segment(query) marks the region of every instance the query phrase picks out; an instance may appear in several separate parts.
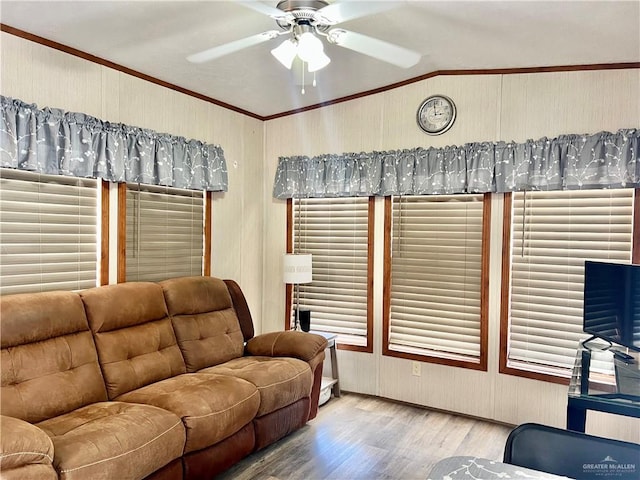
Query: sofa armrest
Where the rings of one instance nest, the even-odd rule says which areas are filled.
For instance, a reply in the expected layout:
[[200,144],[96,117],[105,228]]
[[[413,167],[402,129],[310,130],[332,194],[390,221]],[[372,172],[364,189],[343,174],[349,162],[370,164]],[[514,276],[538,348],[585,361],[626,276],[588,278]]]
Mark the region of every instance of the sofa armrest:
[[34,425],[14,417],[0,415],[0,430],[2,434],[0,438],[0,469],[3,479],[57,479],[57,475],[53,465],[54,448],[51,438],[42,430]]
[[267,356],[294,357],[308,362],[316,357],[319,353],[324,351],[327,346],[327,341],[323,336],[299,331],[284,331],[280,332],[275,332],[259,335],[249,340],[246,345],[246,351],[249,355],[260,356]]

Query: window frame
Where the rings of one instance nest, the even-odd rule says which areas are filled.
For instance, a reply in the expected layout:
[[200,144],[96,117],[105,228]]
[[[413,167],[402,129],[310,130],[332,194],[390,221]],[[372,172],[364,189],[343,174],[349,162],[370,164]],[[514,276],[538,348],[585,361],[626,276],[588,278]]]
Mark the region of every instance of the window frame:
[[[364,346],[335,342],[338,349],[358,352],[373,353],[373,314],[374,316],[373,293],[374,234],[375,226],[375,197],[369,196],[367,202],[367,280],[367,284],[366,343]],[[294,210],[293,199],[290,198],[286,200],[286,253],[293,253],[294,249]],[[285,330],[289,330],[293,304],[293,285],[287,284],[285,287],[285,307],[284,326]]]
[[108,181],[100,179],[100,210],[101,214],[100,233],[100,261],[99,284],[100,286],[109,285],[110,274],[109,270],[110,266],[109,258],[110,220],[110,184]]
[[[522,369],[509,365],[508,351],[510,322],[511,322],[510,313],[511,253],[513,193],[508,191],[504,195],[502,228],[502,256],[500,300],[499,369],[499,373],[514,376],[563,385],[569,385],[571,372],[569,371],[567,376],[563,376]],[[638,264],[640,260],[640,188],[634,188],[633,197],[631,263]],[[603,378],[599,380],[606,382]]]
[[489,293],[490,238],[491,216],[491,193],[483,193],[482,239],[482,252],[480,282],[481,287],[480,296],[480,334],[479,338],[480,354],[477,362],[473,362],[436,356],[396,351],[389,348],[390,334],[390,321],[391,299],[392,261],[391,255],[392,241],[392,196],[386,196],[384,200],[384,251],[383,274],[383,348],[382,354],[386,356],[416,361],[464,368],[473,370],[488,371],[488,349],[489,303],[488,299]]
[[[126,253],[127,201],[127,183],[119,183],[117,195],[118,207],[117,264],[117,283],[123,283],[127,282],[126,275]],[[211,256],[212,234],[212,209],[213,197],[212,192],[206,191],[204,198],[203,251],[203,276],[211,276]]]
[[[94,287],[99,285],[103,276],[105,252],[102,248],[105,241],[105,232],[108,228],[108,218],[102,217],[102,210],[108,199],[108,187],[105,195],[103,182],[99,179],[87,178],[68,175],[62,175],[48,174],[18,169],[1,168],[0,176],[11,182],[17,182],[17,188],[8,188],[9,191],[23,191],[29,195],[38,197],[38,204],[51,206],[51,203],[43,201],[39,195],[58,195],[62,198],[70,196],[60,190],[66,191],[65,187],[78,190],[78,195],[72,197],[85,201],[90,199],[94,207],[92,216],[86,215],[82,216],[93,219],[91,225],[94,230],[92,246],[93,269],[81,269],[84,273],[94,272],[89,286],[89,279],[81,282],[78,278],[75,282],[77,288],[64,288],[60,285],[50,288],[56,282],[20,283],[19,287],[31,286],[40,288],[23,292],[30,293],[56,291],[76,291]],[[41,215],[51,215],[51,212],[37,210],[39,223],[26,222],[30,226],[38,225],[41,230],[42,225],[55,226],[59,229],[61,225],[82,225],[86,228],[90,224],[74,222],[50,222],[42,223]],[[41,268],[40,279],[51,279],[48,275],[68,274],[72,271],[78,272],[77,268],[72,270],[45,269],[49,272],[43,275]],[[22,189],[20,182],[31,185],[38,185],[36,193],[32,191],[28,194],[29,188]],[[55,191],[47,191],[47,185],[55,185]],[[37,265],[59,265],[62,263],[39,263]],[[92,195],[79,195],[80,191],[92,192]],[[19,255],[33,255],[37,252],[31,251]],[[6,213],[19,214],[19,210],[11,210]],[[62,255],[60,251],[48,253],[55,255]],[[39,237],[39,245],[44,245],[43,240]],[[5,292],[6,296],[19,292]],[[82,208],[80,200],[75,207]],[[58,236],[62,234],[58,230],[54,235]],[[83,245],[88,248],[89,244],[84,241]],[[75,234],[64,232],[71,237]],[[54,206],[63,204],[53,202]],[[53,233],[45,231],[45,235]],[[66,256],[72,252],[64,252]],[[65,261],[63,265],[71,265]],[[37,215],[32,210],[31,215]],[[56,217],[61,213],[56,211]],[[64,283],[74,283],[72,280]],[[89,186],[83,183],[90,182]],[[88,260],[81,262],[87,264]],[[108,248],[106,254],[108,256]]]

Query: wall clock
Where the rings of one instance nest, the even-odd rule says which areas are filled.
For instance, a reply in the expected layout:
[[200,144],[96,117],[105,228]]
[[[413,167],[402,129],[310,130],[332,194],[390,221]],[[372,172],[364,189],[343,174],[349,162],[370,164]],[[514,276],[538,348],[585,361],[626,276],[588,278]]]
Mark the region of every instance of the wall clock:
[[420,128],[429,135],[439,135],[450,129],[454,123],[456,118],[456,107],[454,103],[449,97],[442,95],[432,95],[423,101],[420,105],[417,112],[417,122]]

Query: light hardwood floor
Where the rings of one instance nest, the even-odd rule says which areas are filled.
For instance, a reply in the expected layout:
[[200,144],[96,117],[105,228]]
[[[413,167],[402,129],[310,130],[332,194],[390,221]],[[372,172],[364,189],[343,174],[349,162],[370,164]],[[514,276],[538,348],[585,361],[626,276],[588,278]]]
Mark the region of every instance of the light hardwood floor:
[[507,426],[431,410],[363,395],[344,393],[340,398],[333,398],[320,409],[318,416],[304,427],[273,445],[251,455],[219,477],[226,480],[350,479],[425,479],[432,466],[442,458],[459,455],[469,455],[501,460],[506,438],[511,429]]

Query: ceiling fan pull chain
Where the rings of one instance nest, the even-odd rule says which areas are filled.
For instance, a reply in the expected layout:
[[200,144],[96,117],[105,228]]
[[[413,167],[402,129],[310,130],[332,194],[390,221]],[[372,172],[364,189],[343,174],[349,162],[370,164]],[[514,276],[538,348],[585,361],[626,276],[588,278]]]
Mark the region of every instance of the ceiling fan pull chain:
[[316,87],[317,86],[316,79],[316,73],[314,70],[313,75],[313,84],[312,82],[313,87]]
[[305,74],[304,76],[305,70],[305,62],[303,61],[301,62],[302,74],[302,85],[301,94],[304,95],[305,93],[305,87],[304,89],[305,81]]

